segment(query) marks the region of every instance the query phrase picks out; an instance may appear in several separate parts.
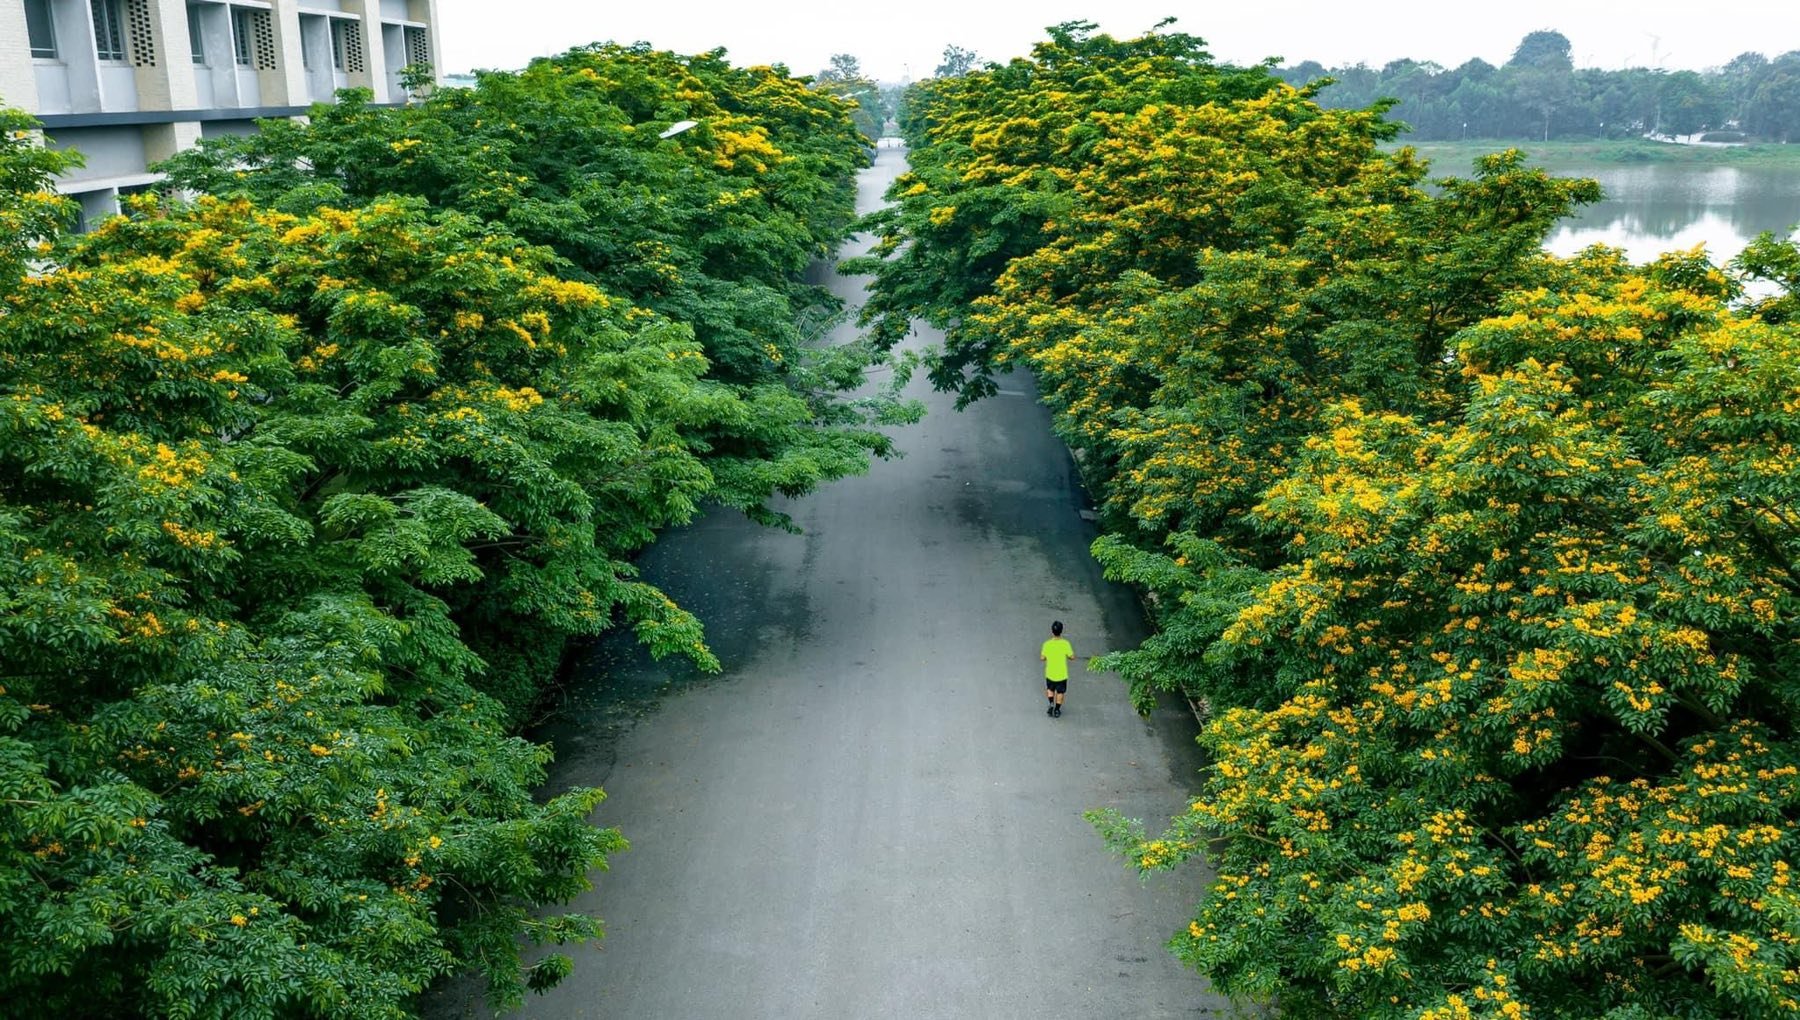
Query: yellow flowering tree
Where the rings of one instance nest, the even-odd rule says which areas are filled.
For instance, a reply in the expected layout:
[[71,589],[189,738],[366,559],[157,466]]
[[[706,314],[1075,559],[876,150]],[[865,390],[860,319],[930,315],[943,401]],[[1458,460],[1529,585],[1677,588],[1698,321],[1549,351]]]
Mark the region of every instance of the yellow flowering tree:
[[[708,363],[688,329],[594,286],[561,278],[554,255],[458,213],[429,213],[417,198],[289,213],[209,197],[187,206],[146,201],[81,238],[58,235],[53,217],[33,221],[38,244],[0,279],[0,937],[0,999],[54,1014],[403,1017],[432,979],[465,969],[481,971],[500,1003],[555,982],[571,965],[561,954],[524,967],[520,944],[585,942],[601,932],[596,918],[535,914],[578,893],[624,839],[587,821],[597,789],[533,799],[550,752],[509,734],[566,640],[623,623],[653,649],[711,663],[696,620],[637,578],[628,558],[664,525],[688,519],[715,483],[691,445],[692,431],[747,415],[738,390],[705,381]],[[39,150],[18,138],[0,144],[0,211],[61,210]]]
[[[684,440],[714,476],[707,500],[742,509],[759,520],[786,523],[767,501],[865,470],[872,457],[891,453],[891,440],[875,425],[911,419],[918,409],[895,399],[844,400],[881,355],[862,343],[827,348],[816,343],[841,309],[828,291],[803,279],[808,266],[832,253],[853,220],[853,173],[867,162],[867,149],[850,116],[855,104],[816,89],[778,67],[733,67],[720,51],[684,56],[643,46],[597,44],[533,62],[519,73],[484,72],[473,89],[439,89],[426,102],[395,109],[371,107],[358,92],[314,109],[308,123],[273,122],[251,137],[210,141],[167,162],[172,184],[217,196],[241,195],[285,211],[358,206],[396,196],[417,196],[554,250],[563,272],[691,329],[713,381],[732,388],[745,413],[687,430]],[[693,126],[665,139],[662,132],[683,121]]]
[[573,963],[556,952],[524,967],[519,946],[595,939],[597,918],[539,914],[576,894],[624,839],[587,821],[599,790],[534,799],[550,752],[512,735],[576,639],[625,625],[651,650],[717,668],[695,619],[637,576],[630,559],[662,529],[715,502],[781,524],[769,501],[863,469],[892,444],[876,425],[909,419],[915,409],[892,398],[844,399],[879,355],[866,345],[816,346],[838,308],[804,273],[842,239],[852,218],[852,173],[868,159],[847,104],[774,67],[733,68],[722,56],[595,45],[401,109],[372,109],[363,94],[176,157],[166,168],[184,200],[142,200],[80,239],[58,234],[68,208],[45,184],[71,158],[33,145],[22,115],[0,117],[0,514],[0,945],[0,999],[55,1013],[194,1016],[407,1016],[419,991],[446,973],[479,971],[499,1005],[555,983]]
[[1285,1012],[1306,1016],[1780,1016],[1800,1008],[1791,868],[1800,831],[1800,763],[1790,724],[1796,705],[1800,478],[1794,445],[1800,426],[1800,333],[1730,311],[1727,280],[1696,255],[1672,256],[1643,271],[1599,250],[1547,275],[1546,287],[1514,294],[1499,315],[1461,333],[1456,355],[1469,385],[1462,415],[1440,424],[1342,402],[1251,514],[1258,525],[1289,540],[1295,553],[1256,585],[1205,655],[1263,702],[1223,708],[1202,738],[1215,755],[1203,792],[1167,834],[1153,841],[1110,816],[1102,826],[1143,868],[1168,868],[1216,837],[1220,878],[1175,949],[1233,993],[1281,998]]
[[945,347],[932,358],[932,377],[940,387],[957,390],[966,401],[990,394],[1000,354],[989,332],[963,328],[974,301],[993,292],[1011,260],[1036,250],[1056,235],[1060,216],[1080,192],[1074,182],[1105,138],[1110,118],[1126,115],[1160,99],[1174,104],[1263,95],[1275,82],[1263,68],[1237,69],[1214,65],[1199,38],[1178,32],[1155,32],[1126,42],[1095,33],[1092,23],[1070,22],[1053,27],[1028,58],[917,84],[907,96],[901,128],[910,145],[909,170],[896,180],[888,207],[865,220],[878,239],[868,258],[848,261],[844,270],[875,275],[877,282],[861,314],[876,341],[890,345],[908,333],[915,317],[949,330]]
[[1426,171],[1405,149],[1389,155],[1378,146],[1396,132],[1375,110],[1320,110],[1310,97],[1254,71],[1215,68],[1192,37],[1160,33],[1124,43],[1065,25],[1027,61],[931,83],[911,103],[915,170],[895,185],[896,205],[874,221],[887,235],[875,255],[874,331],[892,333],[914,314],[950,327],[933,378],[971,398],[988,392],[991,372],[1028,366],[1101,501],[1109,534],[1095,549],[1114,576],[1151,586],[1160,600],[1159,632],[1143,649],[1110,659],[1145,707],[1159,688],[1199,694],[1232,678],[1211,673],[1193,654],[1223,627],[1217,609],[1242,602],[1247,577],[1279,560],[1283,549],[1249,524],[1246,512],[1318,425],[1321,408],[1350,395],[1395,409],[1440,414],[1455,405],[1448,338],[1493,308],[1500,294],[1533,278],[1540,240],[1557,217],[1599,193],[1591,182],[1553,179],[1509,152],[1480,161],[1472,178],[1423,187]]
[[[1029,59],[926,84],[906,104],[914,168],[877,219],[875,330],[893,337],[916,315],[948,327],[935,381],[978,398],[999,370],[1029,368],[1102,505],[1105,533],[1093,549],[1112,577],[1142,586],[1159,631],[1140,648],[1108,656],[1146,711],[1163,689],[1210,704],[1204,787],[1160,836],[1106,812],[1093,821],[1134,866],[1153,872],[1210,854],[1220,877],[1172,948],[1229,993],[1317,1017],[1770,1016],[1800,1009],[1789,873],[1794,839],[1800,542],[1794,245],[1765,237],[1729,273],[1688,252],[1636,269],[1605,249],[1562,262],[1539,251],[1550,225],[1599,191],[1525,167],[1516,152],[1482,158],[1468,178],[1431,181],[1377,109],[1320,111],[1308,92],[1207,64],[1193,39],[1186,60],[1168,61],[1169,37],[1119,41],[1065,25]],[[1787,293],[1749,303],[1738,296],[1744,273],[1784,283]]]

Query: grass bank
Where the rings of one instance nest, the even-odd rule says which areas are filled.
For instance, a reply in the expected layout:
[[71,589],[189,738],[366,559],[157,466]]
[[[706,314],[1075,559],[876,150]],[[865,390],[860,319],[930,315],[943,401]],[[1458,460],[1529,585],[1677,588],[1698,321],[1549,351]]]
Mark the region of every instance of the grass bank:
[[1648,164],[1723,166],[1759,166],[1800,170],[1800,144],[1769,144],[1726,147],[1672,144],[1641,139],[1621,140],[1594,140],[1547,141],[1509,140],[1474,140],[1463,142],[1403,141],[1394,145],[1409,144],[1432,163],[1434,170],[1445,174],[1466,172],[1476,157],[1514,147],[1526,152],[1532,163],[1548,167],[1603,164],[1633,165]]

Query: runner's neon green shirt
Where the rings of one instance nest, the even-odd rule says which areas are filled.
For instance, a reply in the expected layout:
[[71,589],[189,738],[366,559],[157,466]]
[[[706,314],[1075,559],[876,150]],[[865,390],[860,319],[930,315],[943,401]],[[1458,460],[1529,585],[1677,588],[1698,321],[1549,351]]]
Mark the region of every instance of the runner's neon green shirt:
[[1044,642],[1041,648],[1041,654],[1045,661],[1045,679],[1055,681],[1063,681],[1069,678],[1068,663],[1075,655],[1071,644],[1066,638],[1052,637]]

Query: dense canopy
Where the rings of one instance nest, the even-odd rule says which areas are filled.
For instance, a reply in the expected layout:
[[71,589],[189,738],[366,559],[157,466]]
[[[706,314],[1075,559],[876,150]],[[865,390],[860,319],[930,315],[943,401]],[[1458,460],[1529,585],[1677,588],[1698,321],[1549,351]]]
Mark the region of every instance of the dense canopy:
[[[24,116],[0,114],[0,952],[0,1000],[59,1016],[409,1016],[417,993],[443,974],[478,970],[498,1003],[556,982],[572,964],[560,954],[522,965],[520,943],[581,943],[601,933],[597,918],[542,912],[578,893],[625,839],[589,821],[599,790],[535,792],[550,752],[514,735],[573,639],[627,626],[652,650],[714,666],[698,621],[638,577],[630,559],[661,530],[718,503],[779,523],[767,500],[855,472],[890,447],[876,425],[906,412],[892,400],[845,401],[872,354],[811,343],[837,309],[801,275],[844,236],[864,147],[844,104],[773,68],[733,68],[717,53],[685,58],[641,48],[590,47],[399,110],[347,101],[178,158],[170,172],[193,200],[145,198],[84,236],[61,232],[66,203],[47,189],[66,156],[34,145]],[[667,141],[658,133],[679,118],[701,126]]]
[[[1769,1016],[1800,1010],[1800,903],[1790,889],[1800,827],[1800,687],[1800,336],[1793,324],[1795,246],[1765,237],[1728,272],[1687,251],[1636,267],[1606,248],[1558,261],[1538,247],[1554,221],[1599,195],[1593,182],[1552,178],[1509,151],[1480,159],[1470,177],[1432,180],[1378,107],[1331,110],[1262,70],[1214,66],[1196,39],[1167,33],[1119,41],[1070,23],[1023,59],[921,84],[905,105],[912,166],[878,216],[872,329],[890,341],[917,315],[948,328],[934,377],[974,400],[1011,366],[1030,369],[1105,510],[1096,554],[1112,576],[1141,586],[1159,629],[1142,647],[1107,657],[1147,711],[1159,690],[1176,690],[1212,710],[1202,740],[1212,756],[1190,809],[1154,839],[1132,820],[1097,812],[1100,831],[1145,872],[1209,854],[1219,876],[1172,948],[1226,991],[1302,1017]],[[1784,284],[1757,301],[1741,296],[1747,275]]]

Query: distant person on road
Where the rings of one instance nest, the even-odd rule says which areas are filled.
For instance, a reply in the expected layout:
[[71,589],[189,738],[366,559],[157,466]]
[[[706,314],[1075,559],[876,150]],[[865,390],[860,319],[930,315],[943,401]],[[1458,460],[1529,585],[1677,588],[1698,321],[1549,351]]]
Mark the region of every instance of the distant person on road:
[[1070,642],[1063,637],[1063,625],[1061,621],[1054,621],[1051,626],[1051,637],[1042,644],[1039,657],[1045,664],[1045,680],[1047,703],[1047,716],[1060,717],[1069,677],[1069,663],[1077,657]]

